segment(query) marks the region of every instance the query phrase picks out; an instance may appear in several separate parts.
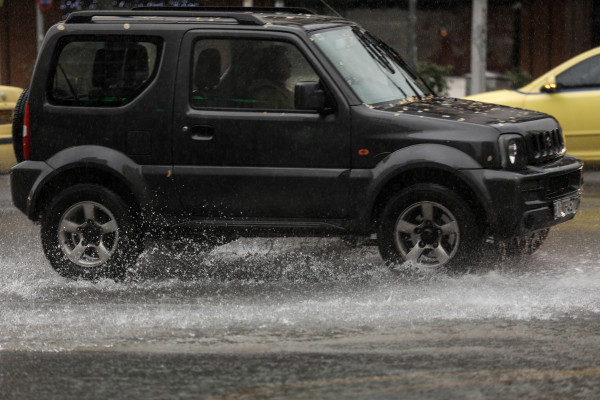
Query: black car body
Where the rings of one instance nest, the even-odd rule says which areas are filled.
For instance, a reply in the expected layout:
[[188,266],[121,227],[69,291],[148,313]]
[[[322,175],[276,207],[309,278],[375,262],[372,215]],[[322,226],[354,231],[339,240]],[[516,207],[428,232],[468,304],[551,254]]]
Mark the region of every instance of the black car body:
[[[561,128],[552,117],[536,112],[456,99],[435,97],[394,51],[349,20],[317,15],[294,9],[188,9],[75,13],[49,30],[19,111],[27,128],[14,130],[23,137],[22,162],[11,170],[13,203],[31,219],[42,222],[42,242],[52,265],[63,275],[73,277],[121,276],[140,251],[147,234],[194,233],[208,241],[217,236],[289,235],[377,236],[383,259],[393,262],[407,261],[434,267],[457,262],[480,251],[482,242],[522,240],[535,250],[551,226],[569,220],[576,214],[582,183],[582,162],[566,154]],[[283,87],[270,82],[263,88],[253,87],[288,68],[291,72]],[[279,52],[288,58],[281,65]]]

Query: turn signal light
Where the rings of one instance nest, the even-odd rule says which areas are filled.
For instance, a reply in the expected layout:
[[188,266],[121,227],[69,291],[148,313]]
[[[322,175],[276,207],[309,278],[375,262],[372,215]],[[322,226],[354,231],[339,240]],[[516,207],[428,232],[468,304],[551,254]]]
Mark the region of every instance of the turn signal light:
[[364,156],[369,155],[370,151],[367,149],[360,149],[359,148],[358,153],[360,156]]

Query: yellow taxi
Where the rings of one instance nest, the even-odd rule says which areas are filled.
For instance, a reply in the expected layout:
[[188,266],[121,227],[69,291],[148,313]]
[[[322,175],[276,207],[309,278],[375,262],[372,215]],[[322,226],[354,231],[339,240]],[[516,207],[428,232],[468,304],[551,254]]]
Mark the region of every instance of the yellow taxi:
[[5,86],[0,85],[0,173],[6,172],[17,163],[16,162],[12,141],[12,126],[13,114],[16,103],[23,89],[17,87]]
[[568,153],[585,161],[595,163],[600,163],[600,46],[581,54],[561,64],[518,90],[500,90],[468,96],[467,99],[535,110],[550,114],[558,120],[562,127],[564,132]]

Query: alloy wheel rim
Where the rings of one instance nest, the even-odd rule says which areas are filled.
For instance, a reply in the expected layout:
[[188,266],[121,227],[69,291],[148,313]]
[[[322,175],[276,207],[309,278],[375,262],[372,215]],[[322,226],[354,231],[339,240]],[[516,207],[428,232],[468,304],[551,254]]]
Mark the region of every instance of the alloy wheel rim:
[[101,204],[89,200],[72,205],[61,217],[58,226],[58,234],[59,246],[66,257],[75,264],[82,267],[90,268],[102,265],[110,259],[116,251],[119,240],[119,228],[116,220],[110,210]]
[[456,218],[445,206],[435,202],[426,201],[416,203],[404,210],[397,219],[394,228],[394,240],[396,248],[405,260],[422,267],[433,268],[445,265],[455,256],[460,242],[460,230]]

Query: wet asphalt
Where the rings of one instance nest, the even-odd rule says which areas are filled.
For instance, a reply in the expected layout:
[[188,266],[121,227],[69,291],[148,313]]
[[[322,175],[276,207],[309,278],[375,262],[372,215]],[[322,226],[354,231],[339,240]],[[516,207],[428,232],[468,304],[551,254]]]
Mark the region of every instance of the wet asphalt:
[[553,229],[545,245],[530,258],[498,260],[467,268],[468,273],[429,273],[407,269],[391,271],[381,263],[374,248],[348,248],[338,239],[243,239],[206,253],[186,243],[149,243],[135,270],[130,271],[126,282],[72,282],[57,276],[44,258],[39,241],[39,227],[26,220],[11,204],[7,175],[0,176],[0,399],[515,399],[598,399],[600,390],[600,171],[586,171],[583,201],[576,219]]

